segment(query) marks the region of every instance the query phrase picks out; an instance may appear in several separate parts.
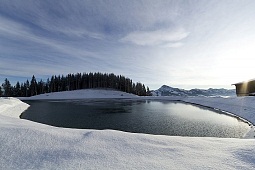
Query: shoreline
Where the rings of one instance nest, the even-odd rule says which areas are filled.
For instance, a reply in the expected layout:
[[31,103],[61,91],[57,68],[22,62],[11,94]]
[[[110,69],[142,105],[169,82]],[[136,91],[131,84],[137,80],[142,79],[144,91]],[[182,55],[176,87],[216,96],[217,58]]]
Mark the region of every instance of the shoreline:
[[212,107],[206,106],[200,104],[192,103],[193,102],[179,101],[181,102],[193,105],[199,107],[207,108],[208,109],[212,111],[217,112],[217,113],[226,115],[237,119],[249,125],[250,126],[250,130],[245,133],[242,138],[239,139],[255,139],[255,130],[254,126],[250,121],[243,118],[233,113],[227,111]]
[[[166,101],[179,102],[196,106],[196,107],[200,107],[205,108],[218,113],[233,117],[243,122],[248,124],[250,126],[250,130],[249,130],[245,133],[241,139],[254,139],[255,137],[255,129],[253,124],[248,120],[234,113],[228,111],[213,107],[204,105],[202,104],[192,102],[183,100],[184,99],[188,97],[162,97],[164,98],[160,97],[153,96],[155,97],[150,96],[142,97],[144,96],[138,97],[128,97],[120,96],[124,98],[116,98],[112,97],[106,98],[77,98],[73,97],[73,98],[69,96],[71,98],[67,99],[31,99],[34,101],[45,101],[64,100],[105,100],[109,99],[116,100],[153,100]],[[21,101],[30,101],[32,100],[27,100],[24,98],[22,98]],[[21,116],[23,112],[22,112],[19,117]]]
[[[160,167],[162,169],[206,169],[220,166],[220,169],[254,169],[254,151],[255,146],[254,139],[205,137],[192,137],[157,135],[134,133],[112,130],[75,129],[67,128],[61,128],[38,123],[32,121],[17,119],[8,114],[10,111],[5,112],[4,109],[13,107],[12,112],[18,116],[23,111],[18,107],[23,105],[24,109],[28,105],[14,98],[9,100],[0,98],[0,138],[2,141],[0,159],[3,169],[73,169],[74,167],[97,169],[157,169]],[[212,99],[206,98],[186,98],[176,97],[164,98],[165,101],[175,101],[180,98],[185,102],[192,102],[200,105],[206,109],[206,107],[216,108],[230,112],[236,113],[249,119],[251,123],[255,121],[254,112],[255,108],[254,104],[255,98],[237,98],[224,100],[217,98]],[[151,99],[147,97],[139,97],[134,98],[125,98],[128,100],[138,100]],[[245,102],[240,102],[240,100],[245,100]]]

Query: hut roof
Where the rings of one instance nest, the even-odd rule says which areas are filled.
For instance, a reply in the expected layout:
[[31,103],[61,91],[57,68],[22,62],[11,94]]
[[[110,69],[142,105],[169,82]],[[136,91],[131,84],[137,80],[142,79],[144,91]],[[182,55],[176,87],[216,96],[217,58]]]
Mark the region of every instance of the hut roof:
[[254,81],[255,83],[255,78],[253,79],[252,79],[245,81],[240,82],[232,84],[232,85],[236,85],[241,84],[252,82]]

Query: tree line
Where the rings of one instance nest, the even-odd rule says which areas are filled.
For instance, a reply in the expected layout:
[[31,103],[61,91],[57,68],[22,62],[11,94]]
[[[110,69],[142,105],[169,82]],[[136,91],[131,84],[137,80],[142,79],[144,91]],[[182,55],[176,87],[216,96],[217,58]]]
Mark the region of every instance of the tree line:
[[4,82],[0,88],[0,96],[13,97],[28,97],[41,94],[48,93],[65,91],[69,91],[82,89],[101,88],[106,88],[119,90],[125,92],[130,93],[141,96],[146,96],[150,95],[149,87],[145,88],[145,85],[139,82],[135,83],[132,80],[121,75],[116,75],[112,73],[109,74],[105,73],[77,73],[75,74],[69,74],[65,76],[64,75],[60,76],[53,75],[50,79],[48,78],[46,82],[41,79],[40,81],[37,81],[34,75],[32,77],[30,81],[28,80],[23,83],[17,82],[15,86],[12,86],[9,80],[6,78]]

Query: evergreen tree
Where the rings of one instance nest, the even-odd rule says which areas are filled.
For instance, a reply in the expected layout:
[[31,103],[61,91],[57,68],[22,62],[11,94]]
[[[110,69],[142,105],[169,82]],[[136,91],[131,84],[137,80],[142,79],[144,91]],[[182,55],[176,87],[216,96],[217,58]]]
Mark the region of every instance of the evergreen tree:
[[24,88],[24,83],[21,83],[20,87],[21,85],[20,90],[20,97],[25,97],[26,91],[25,86]]
[[49,84],[49,90],[50,94],[51,92],[55,92],[55,81],[54,76],[52,76]]
[[24,85],[25,91],[25,95],[26,97],[30,97],[30,84],[28,80],[27,80],[25,84]]
[[13,94],[14,97],[20,97],[21,95],[21,87],[19,81],[18,81],[13,89],[14,89]]
[[0,86],[0,96],[4,95],[3,94],[2,90],[2,86]]
[[146,96],[152,96],[152,94],[148,86],[147,85]]
[[44,94],[45,92],[45,84],[41,78],[40,82],[37,83],[37,94]]
[[44,86],[45,90],[45,92],[48,93],[50,92],[50,82],[49,78],[48,78],[45,84],[45,88]]
[[30,92],[31,96],[37,95],[37,83],[34,75],[33,74],[32,79],[30,85]]
[[11,84],[10,83],[8,79],[6,78],[3,84],[2,84],[4,91],[4,96],[8,97],[11,96],[12,92]]
[[132,80],[121,75],[115,75],[112,73],[109,74],[105,73],[104,74],[97,72],[98,73],[88,73],[83,73],[69,74],[65,76],[64,75],[60,76],[53,75],[50,80],[49,77],[45,83],[42,79],[38,84],[35,77],[33,74],[31,81],[27,80],[26,82],[20,84],[19,81],[13,88],[7,78],[3,84],[4,96],[15,96],[17,97],[22,96],[27,97],[40,94],[52,92],[66,91],[82,89],[93,88],[109,88],[118,90],[143,96],[147,95],[151,95],[149,88],[145,88],[145,85],[139,82],[135,84]]

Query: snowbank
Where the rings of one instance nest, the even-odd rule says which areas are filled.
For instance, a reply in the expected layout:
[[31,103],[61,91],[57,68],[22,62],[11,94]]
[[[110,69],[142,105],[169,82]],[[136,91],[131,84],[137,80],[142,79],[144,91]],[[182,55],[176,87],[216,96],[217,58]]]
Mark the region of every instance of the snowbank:
[[[29,106],[16,99],[12,98],[0,98],[0,169],[222,169],[226,170],[235,169],[254,169],[255,165],[255,139],[240,139],[188,137],[177,137],[129,133],[111,130],[97,130],[75,129],[62,128],[54,127],[33,122],[26,120],[14,118]],[[153,99],[168,100],[180,100],[228,111],[246,118],[251,122],[255,122],[254,116],[254,102],[255,98],[246,97],[242,98],[208,98],[196,97],[192,98],[170,97],[153,98]],[[142,97],[138,99],[152,99],[149,97]],[[46,96],[54,98],[55,94]],[[98,98],[98,95],[90,95]],[[66,95],[66,99],[72,95]],[[9,118],[7,115],[13,115]]]
[[136,134],[110,130],[89,130],[60,128],[54,127],[19,119],[0,116],[0,139],[1,143],[0,148],[0,169],[62,169],[147,169],[204,169],[222,169],[226,170],[239,169],[254,169],[255,165],[255,142],[251,139],[233,139],[211,138],[177,137]]
[[8,97],[9,98],[4,98],[0,97],[0,115],[2,115],[12,117],[19,118],[20,114],[24,111],[29,107],[29,105],[20,101],[19,99]]

